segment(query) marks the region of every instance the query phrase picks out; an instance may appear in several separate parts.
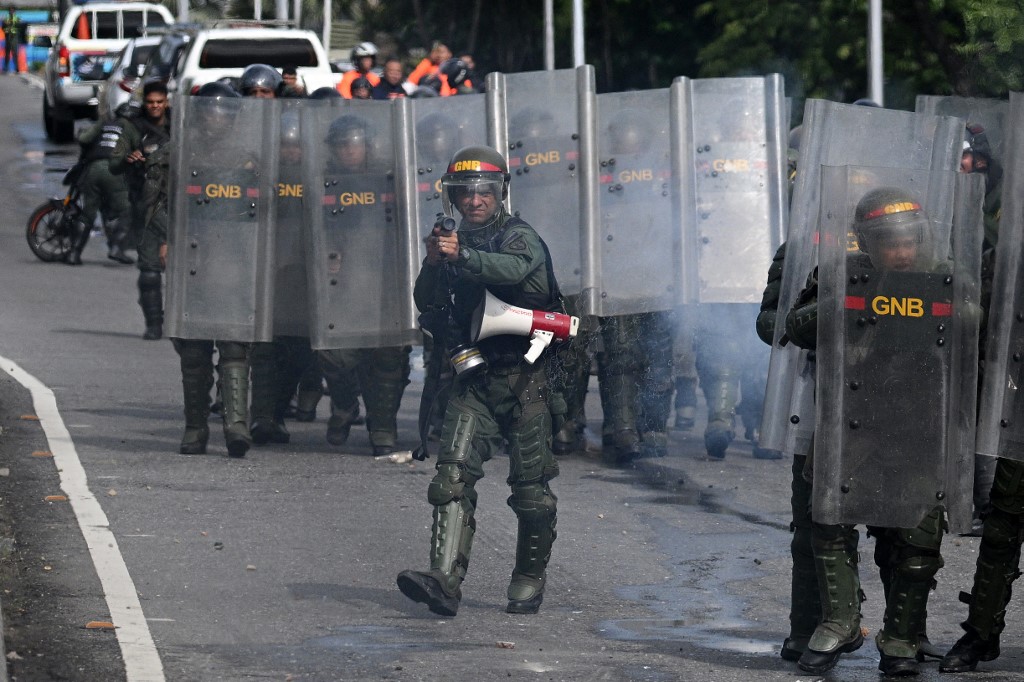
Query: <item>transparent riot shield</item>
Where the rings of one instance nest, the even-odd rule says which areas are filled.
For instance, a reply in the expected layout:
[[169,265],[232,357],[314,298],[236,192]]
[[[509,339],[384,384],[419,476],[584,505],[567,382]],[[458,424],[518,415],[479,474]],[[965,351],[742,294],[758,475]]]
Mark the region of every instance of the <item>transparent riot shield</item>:
[[309,311],[303,211],[304,189],[302,174],[302,141],[301,110],[308,100],[286,99],[281,101],[281,113],[278,130],[279,150],[276,177],[276,201],[275,236],[276,270],[274,297],[274,336],[309,337]]
[[595,307],[584,312],[603,317],[657,311],[671,310],[677,301],[674,286],[678,232],[674,211],[676,203],[671,173],[669,115],[669,90],[663,89],[597,95],[597,119],[598,155],[600,166],[598,203],[600,220],[597,257],[593,261],[599,271],[586,278],[598,284],[599,296],[590,297]]
[[411,343],[417,338],[412,298],[411,261],[417,259],[415,227],[400,219],[395,180],[394,107],[392,101],[366,101],[346,100],[318,105],[309,102],[303,113],[303,185],[310,188],[305,214],[308,281],[311,297],[310,339],[313,349],[386,347]]
[[490,144],[507,155],[510,170],[509,209],[532,225],[548,245],[560,290],[567,295],[579,294],[584,288],[582,252],[593,258],[596,251],[592,242],[595,234],[597,177],[593,126],[595,89],[593,66],[582,66],[577,69],[489,75],[487,96],[489,135]]
[[[801,454],[809,453],[814,431],[814,356],[785,341],[785,319],[817,261],[817,229],[820,189],[820,166],[825,165],[856,165],[944,170],[958,170],[965,122],[961,119],[809,99],[805,104],[797,172],[792,194],[775,340],[772,348],[759,443],[762,447]],[[940,196],[937,188],[928,192],[925,202],[936,215],[940,203],[951,211],[952,194]]]
[[1024,462],[1024,399],[1022,366],[1024,358],[1024,316],[1021,311],[1024,300],[1024,270],[1021,266],[1022,241],[1024,237],[1024,136],[1024,95],[1011,93],[1009,106],[1003,199],[999,238],[994,254],[986,254],[986,274],[993,278],[987,320],[984,373],[979,407],[977,453],[994,455]]
[[271,340],[273,329],[274,247],[273,228],[275,205],[274,169],[277,164],[279,104],[273,100],[188,97],[176,114],[173,144],[168,248],[166,317],[169,337],[253,342]]
[[1005,142],[1007,138],[1006,124],[1009,113],[1009,101],[990,98],[981,98],[917,95],[914,111],[921,113],[951,116],[963,119],[970,124],[978,124],[983,127],[994,159],[1002,163],[1005,157]]
[[[400,174],[399,191],[403,198],[402,205],[410,207],[410,215],[405,219],[415,227],[421,238],[429,234],[438,214],[443,213],[440,182],[454,153],[465,146],[488,144],[485,95],[461,95],[457,97],[407,98],[397,100],[397,112],[400,136],[397,142]],[[422,239],[418,242],[420,258],[413,264],[418,268],[420,261],[425,254],[425,244]]]
[[[953,528],[968,528],[971,518],[970,487],[962,476],[950,478],[950,473],[971,470],[974,452],[963,447],[973,432],[973,409],[963,409],[963,401],[973,408],[977,371],[977,336],[980,306],[981,203],[975,203],[973,218],[954,223],[952,203],[959,173],[948,171],[823,166],[821,172],[819,231],[816,427],[814,456],[813,513],[816,523],[915,528],[936,505],[948,509]],[[933,213],[924,199],[931,192],[940,200]],[[955,214],[962,219],[971,218],[970,210]]]
[[786,231],[786,142],[788,135],[788,114],[781,75],[761,78],[731,78],[692,80],[681,76],[673,84],[673,123],[677,128],[675,153],[681,197],[682,299],[688,303],[759,303],[768,266]]

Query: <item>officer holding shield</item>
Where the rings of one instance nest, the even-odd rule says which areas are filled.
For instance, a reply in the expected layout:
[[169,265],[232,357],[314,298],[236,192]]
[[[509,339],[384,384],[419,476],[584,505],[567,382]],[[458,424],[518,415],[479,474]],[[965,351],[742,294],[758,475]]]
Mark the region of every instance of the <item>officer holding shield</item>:
[[[543,599],[547,565],[555,538],[556,498],[548,484],[559,472],[551,447],[551,424],[544,362],[530,364],[523,358],[530,344],[526,337],[503,334],[480,340],[475,346],[487,364],[457,375],[445,416],[435,476],[428,487],[428,499],[434,507],[429,571],[404,570],[398,576],[398,587],[409,599],[426,604],[435,613],[452,617],[457,613],[475,531],[476,483],[484,474],[482,466],[507,443],[511,469],[507,480],[513,491],[507,502],[519,519],[515,566],[507,593],[509,613],[537,613]],[[463,148],[453,156],[441,183],[446,215],[459,211],[462,219],[456,232],[436,226],[427,241],[427,253],[413,291],[418,309],[431,310],[440,299],[450,299],[448,335],[457,341],[469,341],[471,317],[487,291],[512,306],[560,312],[562,305],[546,245],[533,228],[519,218],[513,218],[504,207],[510,176],[505,159],[493,148],[480,146]]]
[[[328,424],[326,439],[333,445],[343,445],[347,440],[352,426],[360,415],[358,399],[361,392],[366,410],[366,423],[374,455],[381,456],[395,451],[397,437],[397,416],[405,386],[409,383],[411,346],[386,346],[357,348],[331,348],[319,350],[318,356],[333,404],[333,411]],[[356,114],[344,114],[330,124],[325,141],[329,150],[326,173],[354,192],[359,182],[374,183],[383,177],[368,172],[372,128],[367,120]],[[379,219],[379,205],[375,203],[368,208],[353,206],[348,213],[352,220],[348,228],[368,239],[378,238],[385,233],[385,225],[368,224]],[[377,195],[381,195],[381,204],[386,204],[380,186],[367,184]]]
[[[925,628],[927,602],[936,574],[943,564],[940,548],[944,525],[942,509],[937,507],[924,515],[915,529],[868,526],[868,534],[876,538],[874,557],[885,589],[886,603],[884,623],[875,640],[882,657],[878,668],[888,676],[917,675],[919,647]],[[883,187],[867,192],[856,205],[854,229],[860,250],[847,257],[846,270],[852,282],[899,282],[902,274],[936,272],[927,215],[913,196],[899,188]],[[841,654],[857,650],[862,644],[860,604],[862,600],[858,570],[858,533],[854,525],[819,523],[816,517],[812,527],[812,541],[822,607],[822,617],[797,665],[805,671],[820,675],[833,667]],[[891,362],[908,363],[919,357],[929,360],[928,352],[913,353],[884,341],[885,321],[856,327],[864,336],[851,332],[846,351],[863,370],[849,386],[848,403],[863,406],[865,425],[851,419],[848,426],[871,446],[858,452],[843,452],[843,457],[870,457],[871,452],[897,458],[900,453],[884,444],[887,415],[902,419],[900,405],[876,398],[863,405],[855,401],[884,381],[871,381],[873,374],[887,376],[889,384],[899,386],[902,374],[883,360],[872,362],[871,357],[887,356]],[[816,269],[785,323],[789,340],[804,348],[816,349],[818,340],[818,273]],[[877,473],[866,460],[852,469],[854,494]],[[897,401],[914,399],[896,389],[885,396]],[[850,345],[866,338],[866,345]],[[819,385],[819,401],[824,399]],[[851,486],[843,486],[845,495]]]

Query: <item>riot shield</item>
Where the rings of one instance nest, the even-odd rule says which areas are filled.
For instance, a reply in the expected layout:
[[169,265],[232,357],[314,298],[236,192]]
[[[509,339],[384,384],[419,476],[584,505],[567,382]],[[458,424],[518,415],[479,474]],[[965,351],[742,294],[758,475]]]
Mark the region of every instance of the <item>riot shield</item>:
[[303,208],[304,190],[302,175],[302,143],[301,110],[307,100],[281,99],[281,114],[279,128],[279,149],[276,182],[277,205],[275,231],[276,273],[274,295],[274,336],[309,337],[309,315],[306,259],[303,224],[304,218]]
[[274,241],[272,232],[275,207],[274,169],[277,164],[279,104],[273,100],[188,97],[176,114],[173,141],[168,247],[166,317],[169,337],[254,342],[271,340],[273,331]]
[[675,153],[681,197],[682,299],[688,303],[759,303],[768,266],[786,231],[786,141],[788,137],[788,116],[782,76],[776,75],[760,78],[729,78],[693,80],[680,76],[672,85],[673,101],[672,122],[677,128]]
[[598,156],[600,165],[599,190],[600,234],[596,243],[600,250],[593,262],[599,269],[586,279],[598,284],[599,295],[588,302],[597,306],[583,312],[604,317],[673,309],[676,302],[674,286],[676,244],[678,240],[677,222],[673,215],[675,200],[671,172],[669,123],[669,90],[663,89],[597,95]]
[[980,124],[984,129],[994,159],[1002,163],[1005,158],[1005,142],[1007,138],[1006,120],[1009,113],[1009,101],[989,98],[973,98],[965,97],[917,95],[915,106],[915,112],[939,115],[953,116],[963,119],[970,124]]
[[[536,229],[549,247],[557,280],[562,292],[568,295],[578,294],[584,289],[582,252],[593,258],[596,217],[597,169],[593,127],[595,89],[593,67],[583,65],[577,69],[489,75],[487,97],[489,136],[490,144],[507,155],[511,177],[508,205],[513,215],[519,215]],[[590,284],[590,291],[596,296],[596,285]]]
[[417,338],[412,294],[411,261],[417,259],[415,227],[401,220],[396,194],[394,129],[394,101],[343,101],[307,104],[303,112],[303,184],[311,190],[305,213],[308,283],[311,296],[310,338],[313,349],[389,347],[411,343]]
[[[856,165],[937,170],[958,170],[965,122],[961,119],[809,99],[805,104],[798,168],[791,201],[785,257],[778,312],[781,323],[804,286],[817,258],[817,227],[820,185],[820,166],[825,165]],[[809,453],[814,431],[813,393],[815,373],[809,353],[783,341],[784,323],[776,325],[776,335],[771,354],[759,445],[766,448],[803,454]],[[951,210],[952,194],[941,196],[936,188],[927,192],[925,201],[934,215],[939,213],[938,206],[945,205],[944,214]]]
[[1024,95],[1011,92],[1008,113],[1003,203],[999,239],[994,252],[994,274],[987,320],[984,373],[979,407],[977,452],[1024,462],[1024,400],[1021,389],[1023,379],[1021,366],[1024,355],[1024,315],[1020,313],[1024,294],[1024,271],[1021,267],[1022,241],[1024,237],[1024,157],[1024,135],[1020,126],[1024,124]]
[[[819,233],[816,427],[814,456],[813,515],[816,522],[827,524],[864,524],[914,529],[935,506],[946,507],[953,529],[970,528],[971,513],[970,475],[974,452],[963,447],[973,432],[973,409],[963,409],[963,400],[973,407],[976,384],[981,240],[980,202],[956,215],[965,222],[953,222],[952,202],[940,201],[932,213],[923,197],[957,197],[957,172],[878,168],[824,166],[821,170]],[[969,475],[949,478],[951,473],[962,471]]]
[[[410,214],[406,219],[421,237],[429,234],[438,214],[443,212],[440,184],[441,178],[455,152],[466,146],[487,144],[486,98],[482,95],[461,95],[457,97],[420,98],[405,98],[397,101],[398,124],[401,133],[397,141],[400,175],[399,192],[403,199],[400,205],[410,207]],[[421,239],[418,243],[420,258],[413,263],[418,268],[419,262],[425,255],[425,244]]]

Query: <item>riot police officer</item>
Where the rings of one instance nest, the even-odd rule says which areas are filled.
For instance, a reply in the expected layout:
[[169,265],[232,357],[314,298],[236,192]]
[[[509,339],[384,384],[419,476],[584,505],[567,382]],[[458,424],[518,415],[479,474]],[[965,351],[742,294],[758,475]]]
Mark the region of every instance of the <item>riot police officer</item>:
[[[503,334],[480,340],[476,345],[487,366],[458,374],[445,417],[435,475],[426,494],[434,509],[429,571],[404,570],[398,576],[398,587],[409,598],[427,605],[433,613],[452,616],[457,613],[475,531],[476,483],[484,475],[483,464],[501,449],[503,440],[507,440],[510,463],[509,482],[513,494],[507,500],[519,519],[515,566],[507,593],[509,613],[537,613],[544,596],[546,568],[555,537],[556,499],[548,483],[559,471],[550,447],[551,427],[544,363],[528,364],[523,357],[529,345],[527,338]],[[510,177],[505,159],[491,147],[476,146],[456,151],[442,180],[443,199],[448,216],[457,210],[462,218],[457,231],[451,233],[436,226],[427,241],[428,250],[413,292],[420,311],[432,310],[440,298],[451,296],[448,335],[464,342],[469,339],[471,316],[487,291],[510,304],[531,309],[553,310],[562,308],[547,248],[535,230],[521,219],[511,217],[503,205]]]
[[[209,437],[210,392],[214,382],[213,350],[218,352],[217,370],[222,406],[223,429],[228,455],[234,458],[244,457],[252,443],[248,420],[249,376],[249,360],[250,344],[236,341],[186,338],[171,338],[180,359],[184,405],[185,429],[179,449],[180,454],[205,454]],[[194,96],[210,99],[197,108],[196,124],[207,144],[192,151],[211,160],[230,158],[232,164],[245,165],[245,161],[223,145],[237,110],[238,93],[224,83],[215,82],[203,85]],[[230,291],[219,295],[231,295]]]
[[[940,549],[944,526],[943,510],[935,507],[914,529],[868,526],[868,534],[876,538],[874,557],[885,590],[886,604],[884,624],[875,639],[881,658],[878,669],[890,676],[917,675],[919,653],[925,628],[927,601],[936,574],[943,564]],[[862,598],[858,569],[858,532],[853,525],[827,525],[813,521],[811,539],[817,573],[823,615],[797,665],[803,670],[817,675],[833,668],[841,654],[857,650],[863,642],[860,605]],[[900,188],[884,187],[865,193],[856,206],[854,226],[860,251],[847,259],[851,267],[884,272],[923,272],[936,270],[927,249],[928,218],[916,199]],[[817,269],[786,319],[786,332],[790,340],[805,349],[817,348]]]
[[[318,356],[332,401],[332,414],[329,420],[326,437],[329,443],[340,446],[346,443],[352,426],[359,417],[359,394],[363,396],[366,412],[366,423],[374,456],[384,455],[394,451],[397,440],[397,416],[405,386],[409,383],[411,346],[406,346],[328,349],[318,351]],[[359,181],[359,177],[367,172],[370,157],[372,128],[367,120],[355,114],[344,114],[330,124],[325,141],[330,153],[327,174],[349,184]],[[385,226],[374,226],[378,234]],[[368,228],[368,225],[359,225],[356,229]],[[379,216],[374,212],[372,220]]]
[[167,200],[170,146],[170,119],[166,84],[153,80],[143,87],[143,115],[127,119],[109,160],[111,172],[126,174],[131,203],[134,209],[133,226],[137,248],[139,302],[144,314],[146,328],[143,339],[156,340],[163,336],[162,255],[166,250],[167,232]]
[[119,107],[114,118],[99,121],[79,134],[78,141],[82,148],[81,162],[86,165],[79,183],[83,198],[83,210],[79,233],[71,250],[65,255],[65,262],[74,265],[82,264],[81,255],[87,243],[97,215],[102,215],[108,239],[108,258],[124,264],[131,264],[135,261],[124,253],[124,245],[127,238],[131,215],[127,186],[124,176],[111,173],[108,162],[115,145],[122,132],[122,125],[118,121],[130,112],[130,104],[124,103]]
[[239,81],[239,90],[243,96],[270,99],[276,98],[283,84],[282,76],[277,70],[267,64],[257,63],[248,66],[244,69]]

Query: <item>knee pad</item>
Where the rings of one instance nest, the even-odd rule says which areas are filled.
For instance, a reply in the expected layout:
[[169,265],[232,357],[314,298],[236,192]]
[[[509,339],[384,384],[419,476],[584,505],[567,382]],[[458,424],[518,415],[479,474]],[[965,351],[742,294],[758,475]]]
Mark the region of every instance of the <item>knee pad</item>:
[[856,558],[859,541],[859,533],[854,526],[844,525],[829,525],[812,523],[812,545],[816,553],[822,551],[841,550],[849,552]]
[[996,467],[990,499],[992,506],[1010,514],[1020,515],[1024,513],[1024,463],[999,458]]
[[450,502],[459,500],[464,496],[467,483],[464,468],[459,462],[439,462],[436,467],[436,473],[428,488],[428,501],[435,507],[444,505]]
[[207,368],[212,372],[213,364],[212,360],[213,348],[213,341],[173,339],[174,346],[180,357],[180,364],[183,371],[196,370]]
[[219,356],[219,366],[223,367],[235,364],[244,364],[248,362],[249,354],[249,344],[234,342],[226,342],[222,341],[216,343]]
[[557,510],[557,498],[546,484],[540,483],[530,483],[512,486],[512,493],[507,500],[507,504],[511,507],[521,521],[531,523],[542,523],[554,518]]
[[142,291],[146,291],[159,290],[161,286],[161,273],[157,271],[144,270],[140,270],[138,278],[138,288]]
[[938,571],[944,564],[943,560],[937,552],[933,553],[908,556],[893,567],[893,577],[901,577],[913,582],[931,582]]

